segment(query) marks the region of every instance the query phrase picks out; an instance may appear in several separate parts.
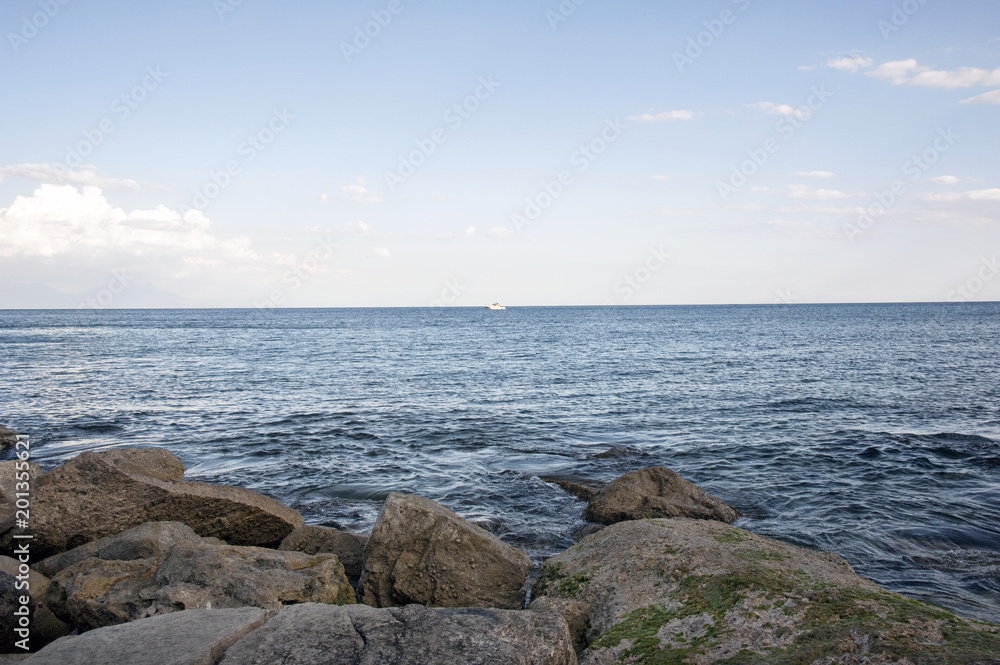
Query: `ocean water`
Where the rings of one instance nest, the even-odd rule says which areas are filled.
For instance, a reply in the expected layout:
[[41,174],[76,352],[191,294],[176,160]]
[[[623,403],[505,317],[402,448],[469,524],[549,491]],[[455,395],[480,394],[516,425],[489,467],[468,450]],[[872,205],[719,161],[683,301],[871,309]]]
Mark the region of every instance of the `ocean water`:
[[632,469],[665,464],[744,513],[737,525],[793,543],[840,553],[862,574],[891,589],[979,618],[1000,623],[1000,304],[586,308],[277,310],[0,311],[0,422],[31,436],[34,459],[47,469],[83,451],[123,445],[164,446],[182,458],[190,479],[242,486],[271,495],[301,511],[309,522],[369,530],[388,491],[403,491],[433,498],[530,553],[536,563],[571,545],[584,505],[539,475],[604,482]]

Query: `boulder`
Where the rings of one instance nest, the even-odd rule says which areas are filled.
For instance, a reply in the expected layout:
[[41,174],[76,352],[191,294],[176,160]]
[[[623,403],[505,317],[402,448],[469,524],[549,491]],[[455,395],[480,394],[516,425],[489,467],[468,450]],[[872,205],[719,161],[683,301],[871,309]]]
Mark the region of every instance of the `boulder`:
[[68,636],[54,642],[24,661],[28,665],[215,665],[231,645],[262,624],[269,616],[268,612],[255,608],[194,610],[168,614],[126,624],[101,628],[78,636]]
[[16,493],[23,488],[17,488],[16,482],[27,482],[29,489],[43,472],[36,463],[17,460],[0,462],[0,504],[14,504],[17,498]]
[[620,522],[589,536],[574,547],[545,562],[534,587],[533,610],[560,611],[566,619],[584,665],[622,663],[815,663],[819,664],[908,663],[912,665],[988,663],[1000,652],[1000,627],[962,619],[948,611],[900,596],[856,575],[848,563],[836,555],[803,549],[711,520],[674,518]]
[[288,535],[281,543],[278,549],[284,551],[297,551],[309,554],[330,553],[336,555],[344,567],[346,575],[350,578],[357,578],[361,576],[364,548],[368,540],[367,536],[343,531],[328,527],[307,525],[297,529]]
[[592,487],[587,486],[567,479],[549,476],[541,476],[540,479],[547,483],[555,484],[565,491],[573,495],[578,499],[582,501],[590,501],[598,491]]
[[16,431],[8,427],[0,426],[0,451],[5,451],[15,446],[17,442],[17,435]]
[[362,605],[338,607],[311,603],[282,608],[276,617],[238,642],[227,651],[221,665],[271,665],[275,663],[302,665],[354,665],[358,663],[381,663],[397,665],[577,665],[564,620],[554,613],[476,609],[436,609],[415,605],[398,608],[377,609]]
[[[45,576],[33,570],[29,569],[27,573],[28,591],[35,604],[35,608],[31,621],[31,636],[30,645],[32,649],[37,649],[71,632],[71,627],[57,618],[46,605],[44,599],[50,580]],[[20,568],[20,562],[10,557],[0,555],[0,571],[15,577],[25,577]]]
[[[166,520],[184,522],[200,535],[220,538],[234,545],[276,546],[289,533],[305,523],[297,512],[266,496],[245,489],[180,480],[184,469],[173,455],[163,449],[115,449],[101,452],[85,452],[63,465],[44,474],[36,480],[32,494],[32,514],[33,552],[43,558],[148,522]],[[0,546],[10,545],[10,531],[0,541]]]
[[[45,598],[47,606],[61,619],[83,630],[123,623],[180,610],[247,607],[278,609],[282,604],[308,602],[333,603],[354,603],[354,593],[336,556],[331,554],[310,555],[262,548],[225,545],[214,539],[202,539],[167,525],[157,525],[159,535],[166,531],[186,538],[168,546],[166,538],[142,537],[142,533],[123,533],[84,547],[87,553],[100,555],[70,563],[52,578]],[[66,561],[77,559],[77,554],[66,552]],[[132,532],[150,532],[145,524]],[[124,556],[129,558],[99,558],[102,556]]]
[[14,613],[19,612],[23,606],[20,599],[27,599],[28,615],[26,630],[30,631],[30,620],[36,610],[36,603],[27,591],[19,589],[15,577],[5,572],[0,572],[0,653],[12,653],[20,650],[15,643],[29,635],[20,636],[14,630],[20,628],[20,617]]
[[629,520],[666,517],[683,517],[731,522],[740,516],[738,512],[715,497],[708,494],[665,467],[650,467],[628,473],[614,480],[593,497],[584,512],[583,519],[602,524],[609,524]]
[[52,556],[34,565],[36,571],[51,578],[69,566],[91,558],[128,561],[138,559],[163,559],[172,546],[183,544],[195,545],[226,544],[220,540],[199,537],[188,525],[177,522],[150,522],[117,534],[87,543],[71,550]]
[[359,600],[376,608],[414,604],[442,607],[488,607],[519,610],[524,604],[531,564],[528,554],[503,542],[489,532],[469,523],[448,509],[430,500],[392,492],[385,501],[364,551],[364,568],[359,585]]

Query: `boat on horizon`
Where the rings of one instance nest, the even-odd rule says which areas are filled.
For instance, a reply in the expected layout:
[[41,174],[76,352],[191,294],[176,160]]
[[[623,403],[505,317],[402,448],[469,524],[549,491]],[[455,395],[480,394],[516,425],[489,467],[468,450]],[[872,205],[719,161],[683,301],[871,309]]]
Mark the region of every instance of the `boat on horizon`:
[[490,310],[504,310],[507,308],[506,307],[497,302],[487,306],[486,308]]

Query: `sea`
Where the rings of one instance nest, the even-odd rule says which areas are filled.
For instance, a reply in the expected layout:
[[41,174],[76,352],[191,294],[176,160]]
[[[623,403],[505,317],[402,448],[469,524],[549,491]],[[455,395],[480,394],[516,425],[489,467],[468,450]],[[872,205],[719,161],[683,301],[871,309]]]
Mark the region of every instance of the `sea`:
[[836,552],[863,575],[892,590],[986,621],[1000,621],[1000,303],[941,304],[612,307],[415,308],[411,309],[0,310],[0,422],[30,436],[33,460],[49,469],[84,451],[123,446],[162,446],[179,456],[192,480],[235,485],[262,492],[301,511],[307,522],[363,531],[370,529],[388,492],[407,492],[433,499],[530,554],[536,564],[573,544],[585,504],[540,476],[597,484],[644,466],[665,465],[742,512],[738,526],[801,546]]

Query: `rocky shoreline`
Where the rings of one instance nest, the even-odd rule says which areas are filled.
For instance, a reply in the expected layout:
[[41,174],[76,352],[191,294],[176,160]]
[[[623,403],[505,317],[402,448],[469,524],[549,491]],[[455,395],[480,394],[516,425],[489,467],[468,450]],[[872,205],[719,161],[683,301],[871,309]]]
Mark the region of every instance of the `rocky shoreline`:
[[[729,525],[740,513],[667,469],[655,466],[628,473],[600,489],[548,478],[587,503],[579,543],[545,562],[533,584],[529,556],[429,499],[391,492],[368,536],[306,524],[296,511],[250,490],[184,480],[181,461],[164,449],[124,448],[85,453],[46,473],[22,462],[0,462],[0,542],[10,557],[0,557],[0,602],[3,606],[0,662],[70,665],[150,663],[203,665],[389,663],[402,665],[435,664],[605,665],[610,663],[881,664],[1000,664],[1000,628],[895,594],[858,575],[837,555],[803,549]],[[30,480],[31,524],[27,531],[16,528],[13,487],[25,477]],[[21,607],[27,607],[31,655],[18,646]],[[15,558],[30,533],[30,570]]]

